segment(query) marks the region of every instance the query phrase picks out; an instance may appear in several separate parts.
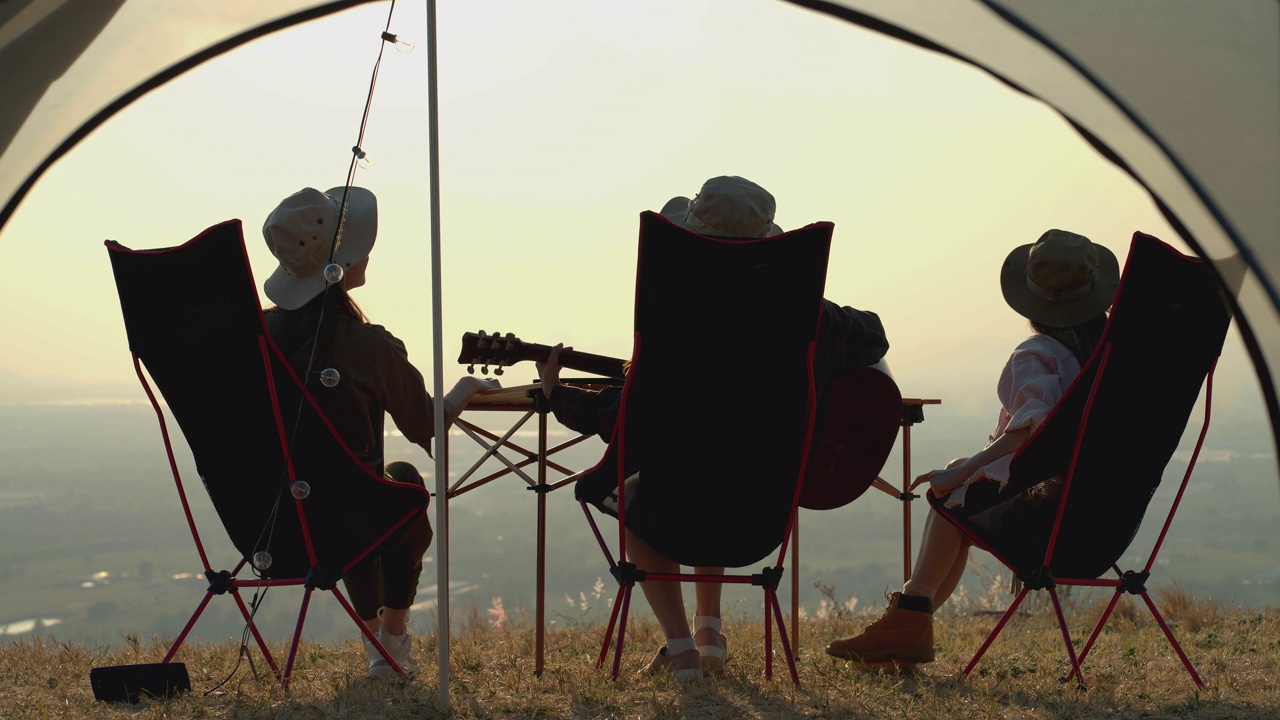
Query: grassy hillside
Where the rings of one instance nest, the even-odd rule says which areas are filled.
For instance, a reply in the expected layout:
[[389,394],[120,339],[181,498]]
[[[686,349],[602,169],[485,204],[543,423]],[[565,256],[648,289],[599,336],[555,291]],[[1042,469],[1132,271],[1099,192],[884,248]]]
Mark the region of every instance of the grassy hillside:
[[[792,686],[780,653],[776,656],[773,680],[764,680],[763,627],[743,620],[727,622],[732,658],[723,675],[684,685],[671,679],[635,676],[661,641],[654,625],[640,620],[629,629],[621,679],[615,684],[594,663],[603,629],[587,622],[553,629],[548,635],[547,667],[541,678],[533,674],[533,629],[526,618],[506,618],[474,609],[455,624],[462,628],[452,642],[451,708],[439,706],[433,618],[416,618],[422,675],[412,683],[367,680],[363,671],[363,652],[355,637],[336,645],[308,644],[300,651],[291,690],[285,693],[269,675],[256,678],[246,662],[237,665],[238,648],[234,643],[186,645],[178,658],[187,665],[195,692],[167,702],[112,705],[95,702],[87,679],[91,667],[159,661],[168,643],[161,639],[142,640],[129,634],[108,645],[65,644],[51,637],[25,639],[0,647],[0,716],[7,718],[508,718],[553,717],[592,718],[1274,718],[1280,716],[1280,609],[1231,609],[1167,588],[1156,599],[1207,684],[1198,690],[1142,606],[1125,600],[1086,663],[1087,692],[1061,682],[1066,658],[1052,615],[1041,597],[1011,623],[968,680],[959,673],[996,619],[989,612],[943,613],[938,617],[938,661],[911,671],[868,671],[829,658],[820,650],[829,640],[854,633],[880,610],[878,606],[856,614],[841,606],[825,605],[821,617],[805,617],[800,627],[799,688]],[[1067,601],[1074,633],[1084,635],[1103,605],[1100,596],[1083,596]]]

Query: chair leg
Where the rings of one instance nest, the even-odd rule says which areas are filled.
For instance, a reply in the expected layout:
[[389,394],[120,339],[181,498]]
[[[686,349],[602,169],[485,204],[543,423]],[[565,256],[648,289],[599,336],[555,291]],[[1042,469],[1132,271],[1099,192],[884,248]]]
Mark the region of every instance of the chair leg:
[[624,647],[625,634],[630,600],[634,585],[627,584],[621,588],[622,598],[622,606],[618,628],[617,644],[615,649],[613,666],[612,668],[611,679],[615,681],[619,678],[621,659]]
[[[280,669],[255,624],[251,613],[238,593],[233,591],[232,595],[254,638],[268,665],[279,680],[282,676]],[[208,605],[215,593],[208,591],[162,660],[163,664],[171,661]]]
[[969,675],[1006,624],[1016,611],[1030,590],[1024,586],[1013,602],[988,636],[962,673],[965,678]]
[[163,659],[161,663],[169,663],[172,659],[199,618],[207,606],[214,594],[213,592],[206,592],[206,594],[183,629],[178,636]]
[[1193,680],[1199,688],[1203,688],[1204,684],[1185,653],[1147,593],[1143,591],[1141,596],[1170,644],[1178,655]]
[[1077,679],[1078,685],[1082,688],[1086,687],[1080,667],[1080,663],[1071,640],[1064,613],[1063,614],[1055,587],[1048,588],[1057,619],[1060,626],[1066,649],[1070,659],[1073,670],[1073,674]]
[[772,662],[773,658],[772,643],[772,626],[773,620],[771,614],[772,606],[770,602],[770,593],[766,588],[765,593],[764,621],[765,625],[765,676],[767,681],[772,678]]
[[620,586],[614,602],[613,606],[600,653],[595,667],[601,667],[605,663],[612,640],[614,631],[622,605],[622,601],[624,593],[624,588]]
[[[784,653],[787,660],[790,674],[794,684],[798,687],[800,683],[793,650],[789,642],[787,631],[783,623],[782,613],[776,592],[767,590],[767,598],[766,602],[772,605],[779,630],[779,638],[783,646]],[[767,673],[771,665],[772,653],[769,652],[766,661]]]
[[[1122,594],[1123,590],[1117,589],[1101,616],[1087,641],[1078,656],[1079,663],[1082,665],[1096,640],[1099,636]],[[1074,668],[1071,673],[1066,677],[1065,681],[1070,681],[1075,675]]]
[[313,589],[309,587],[305,588],[297,623],[290,647],[283,678],[281,680],[281,684],[284,689],[287,689],[296,655],[305,619]]

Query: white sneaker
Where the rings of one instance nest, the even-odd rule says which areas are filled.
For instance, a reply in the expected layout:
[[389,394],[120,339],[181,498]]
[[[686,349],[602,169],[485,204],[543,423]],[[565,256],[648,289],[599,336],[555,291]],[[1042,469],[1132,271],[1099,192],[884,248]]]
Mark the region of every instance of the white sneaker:
[[[411,636],[407,633],[400,636],[394,636],[380,632],[376,635],[379,641],[395,661],[411,680],[415,677],[418,669],[418,665],[412,654],[412,643]],[[372,644],[365,637],[364,641],[368,663],[367,676],[372,677],[388,678],[397,676],[395,669]]]

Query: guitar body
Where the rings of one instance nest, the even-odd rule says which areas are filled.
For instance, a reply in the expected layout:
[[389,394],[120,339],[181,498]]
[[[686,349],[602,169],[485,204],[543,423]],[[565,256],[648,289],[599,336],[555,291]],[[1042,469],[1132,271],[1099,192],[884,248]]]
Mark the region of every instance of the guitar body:
[[799,505],[805,509],[824,510],[841,507],[860,497],[870,486],[882,470],[895,443],[901,425],[902,398],[898,388],[882,362],[868,367],[857,368],[836,379],[829,391],[819,398],[813,438]]

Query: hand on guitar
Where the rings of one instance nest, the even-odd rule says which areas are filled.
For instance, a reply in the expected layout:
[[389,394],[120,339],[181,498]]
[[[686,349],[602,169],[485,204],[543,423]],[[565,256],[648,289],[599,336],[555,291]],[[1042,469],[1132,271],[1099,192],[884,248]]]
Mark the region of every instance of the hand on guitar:
[[535,363],[540,379],[544,395],[549,399],[556,386],[560,385],[560,368],[559,359],[562,349],[572,351],[572,348],[565,348],[562,342],[550,349],[545,361],[540,361]]

